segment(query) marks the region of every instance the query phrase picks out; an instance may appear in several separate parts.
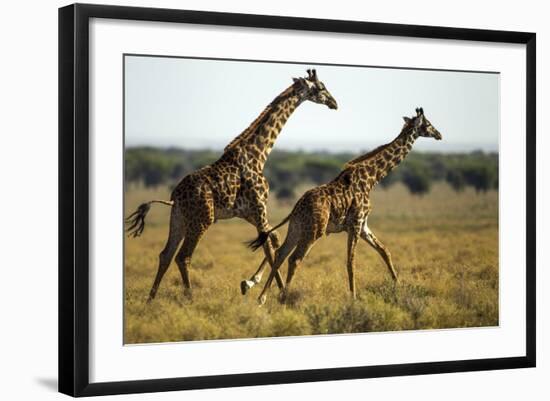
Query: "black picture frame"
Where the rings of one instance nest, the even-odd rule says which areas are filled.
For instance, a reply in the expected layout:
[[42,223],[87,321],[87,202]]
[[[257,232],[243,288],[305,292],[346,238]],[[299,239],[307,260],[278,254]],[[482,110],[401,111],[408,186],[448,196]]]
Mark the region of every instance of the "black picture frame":
[[[59,8],[59,343],[59,391],[72,396],[82,396],[165,391],[351,379],[534,367],[536,363],[536,320],[535,309],[536,251],[536,184],[535,179],[536,151],[536,34],[532,33],[364,22],[179,10],[79,4]],[[526,355],[518,357],[450,361],[374,366],[358,366],[338,368],[172,378],[115,382],[90,383],[89,378],[89,184],[88,100],[89,21],[93,18],[152,21],[213,25],[395,36],[524,44],[526,48],[526,216]]]

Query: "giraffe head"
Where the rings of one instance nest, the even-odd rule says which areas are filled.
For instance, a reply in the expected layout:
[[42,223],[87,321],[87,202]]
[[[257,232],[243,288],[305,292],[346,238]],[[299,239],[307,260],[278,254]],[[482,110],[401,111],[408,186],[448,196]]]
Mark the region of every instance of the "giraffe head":
[[307,69],[308,77],[304,78],[293,78],[294,84],[294,88],[300,95],[303,100],[308,100],[317,103],[326,105],[331,109],[337,109],[337,102],[326,88],[323,82],[319,80],[315,69]]
[[416,116],[412,118],[404,117],[406,127],[411,127],[413,132],[419,135],[418,136],[435,138],[437,140],[441,140],[442,136],[440,132],[435,128],[425,116],[422,108],[416,108]]

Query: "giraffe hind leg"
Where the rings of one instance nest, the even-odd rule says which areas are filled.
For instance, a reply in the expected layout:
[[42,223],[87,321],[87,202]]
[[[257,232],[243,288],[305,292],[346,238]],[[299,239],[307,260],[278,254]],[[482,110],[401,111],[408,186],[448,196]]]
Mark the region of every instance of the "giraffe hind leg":
[[288,296],[290,289],[290,285],[295,274],[297,268],[303,260],[307,255],[315,243],[315,239],[311,238],[301,239],[298,243],[293,253],[289,256],[288,267],[285,289],[282,293],[281,302],[285,302]]
[[[275,258],[275,252],[280,246],[280,242],[279,237],[276,231],[274,231],[269,234],[268,240],[264,246],[264,252],[266,256],[267,262],[268,260],[270,266],[273,266]],[[281,291],[284,290],[284,285],[282,277],[278,269],[275,273],[275,279],[278,287]],[[258,282],[261,280],[261,274],[255,278],[257,278]]]
[[266,300],[266,294],[271,285],[272,282],[275,277],[280,274],[279,269],[284,261],[297,245],[299,238],[299,233],[295,230],[293,226],[291,225],[287,234],[287,236],[283,244],[275,252],[274,262],[269,276],[259,297],[258,298],[258,302],[260,306],[264,304]]
[[191,263],[191,259],[195,249],[204,233],[206,229],[199,229],[197,230],[189,230],[177,255],[175,259],[181,274],[184,287],[184,296],[190,298],[192,297],[190,277],[189,274],[189,268]]
[[[279,246],[279,237],[276,231],[271,231],[263,244],[263,248],[265,257],[254,275],[248,280],[241,281],[241,292],[244,296],[248,290],[260,282],[262,276],[265,268],[265,261],[267,261],[271,267],[274,265],[275,251]],[[271,228],[267,220],[266,205],[259,200],[255,207],[253,207],[248,215],[243,218],[256,227],[260,236],[263,233],[269,232]],[[280,291],[285,287],[281,276],[279,272],[275,272],[275,278]]]
[[[268,260],[267,256],[265,256],[256,272],[247,280],[241,280],[241,291],[242,295],[246,295],[249,289],[250,289],[260,282],[266,267]],[[272,248],[276,249],[280,247],[280,242],[279,237],[276,232],[271,232],[268,239],[272,241]],[[282,278],[278,271],[275,278],[280,289],[282,290],[284,286]]]
[[[268,261],[270,266],[273,266],[275,258],[275,252],[278,247],[274,247],[274,243],[270,235],[264,247],[264,252]],[[283,280],[278,270],[276,270],[274,277],[280,290],[284,290],[284,285]],[[257,278],[261,279],[261,275]]]
[[176,251],[184,236],[184,225],[180,214],[175,207],[173,208],[171,213],[170,222],[169,235],[164,248],[159,255],[159,263],[157,273],[150,291],[147,302],[150,303],[155,297],[162,279],[167,270]]

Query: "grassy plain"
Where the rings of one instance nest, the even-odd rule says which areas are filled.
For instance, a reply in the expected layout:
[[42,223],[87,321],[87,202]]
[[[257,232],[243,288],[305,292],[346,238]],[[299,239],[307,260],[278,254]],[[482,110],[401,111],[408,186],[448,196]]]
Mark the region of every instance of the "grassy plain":
[[[184,298],[180,273],[173,261],[160,286],[156,299],[149,306],[145,302],[157,269],[158,255],[166,241],[169,207],[156,204],[152,208],[142,237],[125,239],[125,343],[132,343],[241,338],[445,328],[495,326],[499,324],[498,225],[498,193],[494,191],[477,194],[470,188],[456,194],[445,183],[435,184],[429,194],[421,197],[411,195],[400,183],[387,189],[377,188],[373,194],[373,211],[369,219],[369,226],[390,250],[401,279],[401,284],[394,285],[380,256],[363,241],[358,244],[356,262],[356,280],[358,299],[352,302],[347,285],[346,260],[346,234],[331,235],[318,241],[296,274],[289,300],[283,305],[277,301],[277,290],[275,284],[265,305],[259,309],[256,299],[265,280],[243,297],[239,289],[239,282],[254,273],[262,258],[261,252],[251,253],[242,243],[256,236],[255,229],[243,221],[235,219],[216,223],[203,238],[194,255],[191,270],[193,300]],[[155,198],[169,199],[169,189],[165,187],[155,190],[131,188],[126,192],[126,216],[141,202]],[[270,217],[271,224],[277,224],[293,206],[270,200]],[[286,235],[286,225],[279,233]],[[286,262],[281,273],[286,276]]]

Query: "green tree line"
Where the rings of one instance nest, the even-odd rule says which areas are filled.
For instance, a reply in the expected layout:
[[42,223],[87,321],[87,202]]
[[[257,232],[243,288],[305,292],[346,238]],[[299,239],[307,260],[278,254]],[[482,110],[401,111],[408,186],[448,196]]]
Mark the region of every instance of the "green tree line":
[[[491,189],[498,189],[498,154],[477,151],[468,153],[433,153],[413,152],[379,184],[386,188],[400,181],[414,194],[421,195],[428,193],[434,181],[445,181],[457,192],[463,191],[468,186],[473,188],[478,192],[485,192]],[[174,185],[184,176],[214,161],[220,156],[220,152],[211,150],[190,150],[175,148],[134,147],[126,149],[125,157],[125,179],[127,184],[141,184],[147,187],[153,187],[161,185]],[[345,162],[358,155],[350,153],[311,152],[274,150],[265,167],[265,174],[275,195],[281,199],[291,199],[295,197],[294,189],[304,183],[318,185],[329,181],[338,174]]]

